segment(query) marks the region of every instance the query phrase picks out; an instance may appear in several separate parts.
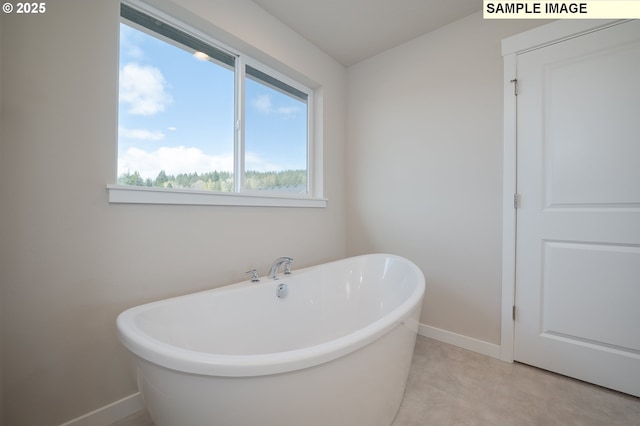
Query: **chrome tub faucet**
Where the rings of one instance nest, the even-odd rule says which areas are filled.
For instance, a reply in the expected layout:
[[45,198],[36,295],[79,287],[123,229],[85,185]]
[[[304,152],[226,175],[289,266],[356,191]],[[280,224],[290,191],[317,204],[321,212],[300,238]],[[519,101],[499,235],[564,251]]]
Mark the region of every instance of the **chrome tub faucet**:
[[283,263],[285,265],[284,272],[285,276],[291,274],[291,264],[293,263],[293,259],[289,257],[281,257],[276,259],[273,264],[270,270],[268,277],[272,279],[278,279],[277,274],[280,267]]

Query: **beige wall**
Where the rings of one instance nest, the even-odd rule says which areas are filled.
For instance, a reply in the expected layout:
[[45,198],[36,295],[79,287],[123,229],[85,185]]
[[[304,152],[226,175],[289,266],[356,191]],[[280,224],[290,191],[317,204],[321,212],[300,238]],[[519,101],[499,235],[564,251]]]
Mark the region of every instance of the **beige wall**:
[[2,281],[1,324],[5,425],[57,425],[137,392],[127,365],[127,355],[116,338],[115,317],[124,309],[144,302],[245,280],[243,272],[254,267],[265,273],[274,257],[291,255],[299,268],[343,257],[346,252],[346,209],[343,182],[345,132],[346,70],[249,1],[182,1],[200,17],[194,18],[188,11],[164,0],[156,4],[207,25],[216,24],[211,30],[229,41],[236,37],[254,49],[255,56],[268,55],[321,85],[324,150],[325,163],[331,166],[324,180],[325,195],[329,200],[327,209],[257,208],[135,205],[109,205],[105,185],[114,181],[117,104],[117,40],[119,13],[117,0],[59,0],[47,3],[47,12],[39,16],[3,16],[1,32],[1,66],[2,120],[0,128],[0,277]]
[[501,278],[501,203],[503,67],[501,53],[501,39],[542,24],[538,21],[484,21],[478,13],[348,68],[347,176],[348,180],[348,255],[370,252],[391,252],[412,259],[426,275],[427,289],[421,320],[423,324],[495,344],[500,344]]
[[276,57],[275,68],[304,75],[321,87],[324,149],[326,209],[311,209],[109,205],[105,185],[115,180],[118,1],[96,1],[55,0],[43,16],[0,16],[0,99],[2,103],[0,133],[0,357],[5,425],[57,425],[137,391],[127,366],[127,355],[115,337],[115,316],[125,308],[149,301],[240,281],[245,270],[256,267],[264,273],[275,256],[292,255],[300,267],[365,252],[391,252],[408,257],[424,270],[428,285],[422,323],[498,345],[500,338],[500,242],[501,222],[502,76],[501,39],[543,23],[484,21],[478,13],[352,67],[347,71],[248,0],[180,0],[181,7],[167,0],[154,0],[158,7],[201,26],[224,42],[243,45],[257,59]]

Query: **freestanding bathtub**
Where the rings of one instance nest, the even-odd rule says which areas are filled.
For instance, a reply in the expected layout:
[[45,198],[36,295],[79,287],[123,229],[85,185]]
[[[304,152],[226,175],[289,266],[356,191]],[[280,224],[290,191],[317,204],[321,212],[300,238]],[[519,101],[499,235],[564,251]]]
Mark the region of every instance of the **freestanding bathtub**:
[[[255,425],[388,426],[392,423],[402,400],[414,348],[425,285],[423,275],[419,268],[406,259],[394,255],[375,254],[355,257],[294,271],[291,275],[281,275],[277,281],[263,276],[260,283],[244,282],[135,307],[118,315],[117,326],[120,339],[133,355],[139,389],[155,426],[251,426]],[[287,284],[288,294],[280,299],[277,294],[279,284]]]

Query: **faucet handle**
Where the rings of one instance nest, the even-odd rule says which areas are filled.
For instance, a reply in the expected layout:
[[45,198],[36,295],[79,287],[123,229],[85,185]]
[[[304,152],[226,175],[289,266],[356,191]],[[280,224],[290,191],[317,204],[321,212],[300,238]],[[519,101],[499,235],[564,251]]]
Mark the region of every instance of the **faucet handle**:
[[289,259],[285,261],[285,265],[284,274],[287,275],[291,274],[292,273],[291,268],[291,264],[293,263],[293,259],[291,258],[287,258]]
[[259,276],[257,271],[256,269],[252,269],[252,270],[245,272],[245,275],[251,275],[251,282],[260,282]]

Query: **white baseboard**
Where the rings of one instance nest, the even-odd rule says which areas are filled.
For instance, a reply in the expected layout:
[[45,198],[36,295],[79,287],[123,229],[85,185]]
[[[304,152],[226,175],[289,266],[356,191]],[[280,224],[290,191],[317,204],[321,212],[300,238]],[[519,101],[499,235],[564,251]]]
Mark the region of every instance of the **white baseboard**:
[[419,335],[443,342],[469,350],[480,353],[487,356],[499,359],[501,358],[501,346],[472,338],[434,327],[423,324],[419,324],[418,333]]
[[[63,424],[62,426],[102,426],[109,425],[122,419],[144,408],[144,402],[140,393],[136,393]],[[418,333],[422,336],[430,338],[495,358],[500,359],[501,350],[500,346],[423,324],[419,324],[418,329]]]
[[141,410],[144,408],[144,400],[139,392],[129,396],[70,421],[63,424],[60,426],[102,426],[109,425]]

